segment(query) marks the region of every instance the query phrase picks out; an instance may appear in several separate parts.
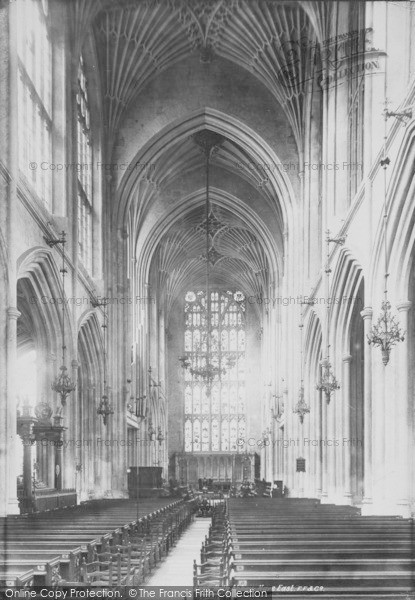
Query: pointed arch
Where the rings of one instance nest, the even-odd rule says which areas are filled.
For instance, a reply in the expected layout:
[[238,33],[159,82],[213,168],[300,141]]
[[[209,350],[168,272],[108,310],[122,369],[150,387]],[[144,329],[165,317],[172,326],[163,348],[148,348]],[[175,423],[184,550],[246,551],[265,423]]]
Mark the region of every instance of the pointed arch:
[[[90,313],[82,319],[78,332],[78,363],[77,402],[74,414],[79,438],[82,442],[77,450],[77,463],[82,466],[79,492],[81,499],[87,500],[93,491],[97,490],[98,497],[107,488],[103,479],[103,463],[105,459],[104,452],[107,450],[97,443],[98,439],[103,436],[104,427],[97,411],[98,400],[104,393],[104,375],[103,364],[104,358],[102,334],[96,313]],[[94,453],[90,453],[90,444],[94,444]]]
[[332,335],[329,337],[336,336],[335,345],[341,356],[349,354],[350,348],[350,323],[354,312],[355,304],[360,312],[365,308],[364,287],[363,282],[364,280],[362,267],[354,257],[351,251],[347,248],[342,248],[339,253],[337,262],[334,269],[332,283],[330,319],[330,330]]
[[62,343],[62,318],[65,318],[65,342],[70,351],[70,355],[75,356],[75,344],[70,305],[70,298],[65,289],[65,298],[62,298],[62,282],[58,267],[51,250],[40,247],[35,247],[22,254],[17,261],[17,284],[21,287],[22,291],[18,304],[23,305],[25,313],[33,316],[39,342],[46,351],[54,354],[58,353]]
[[[388,289],[397,301],[407,300],[409,282],[413,259],[413,250],[415,246],[415,125],[413,121],[407,128],[396,159],[394,163],[395,167],[392,172],[387,192],[389,264],[394,266],[390,273]],[[376,297],[382,289],[384,273],[383,237],[384,231],[383,212],[379,212],[379,219],[371,262],[372,281],[370,283],[370,297]]]
[[[117,191],[118,200],[114,204],[113,214],[114,222],[119,229],[125,228],[128,220],[127,215],[136,193],[140,179],[138,169],[131,168],[135,165],[150,165],[154,164],[178,144],[182,143],[195,133],[206,128],[218,133],[232,142],[248,150],[253,164],[278,165],[282,163],[275,152],[259,134],[234,117],[212,108],[204,108],[190,114],[185,118],[171,124],[152,137],[135,156],[121,181]],[[283,227],[284,231],[291,230],[293,225],[293,212],[295,204],[295,195],[289,177],[283,169],[273,169],[269,168],[268,177],[281,208]]]

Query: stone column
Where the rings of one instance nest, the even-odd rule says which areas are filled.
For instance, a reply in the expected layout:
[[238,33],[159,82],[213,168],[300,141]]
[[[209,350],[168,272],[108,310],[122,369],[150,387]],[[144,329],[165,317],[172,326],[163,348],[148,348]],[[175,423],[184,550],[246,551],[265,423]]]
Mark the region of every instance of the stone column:
[[277,449],[279,445],[279,430],[274,412],[272,412],[272,440],[273,446],[271,450],[272,454],[272,481],[279,479],[279,467]]
[[[54,414],[58,414],[57,412],[59,401],[56,394],[51,391],[51,384],[55,377],[57,369],[57,356],[53,353],[47,353],[44,359],[45,361],[45,369],[42,381],[41,393],[43,394],[42,399],[51,406]],[[54,450],[52,446],[49,444],[45,447],[40,446],[38,450],[45,458],[44,467],[41,471],[40,478],[49,486],[53,487],[54,481],[54,458],[53,454]]]
[[371,333],[373,311],[371,307],[367,307],[360,313],[364,321],[364,338],[365,342],[364,349],[364,493],[363,504],[367,506],[365,511],[363,508],[363,512],[370,511],[370,507],[373,503],[373,484],[372,461],[372,449],[373,445],[372,432],[372,353],[371,348],[367,342],[367,336]]
[[344,443],[343,439],[350,440],[350,367],[352,356],[346,354],[343,358],[343,389],[342,393],[343,411],[343,424],[342,439],[339,441],[342,447],[343,463],[343,486],[344,500],[346,504],[350,504],[352,495],[351,492],[351,467],[350,442]]
[[23,416],[20,418],[18,432],[23,444],[23,493],[24,497],[22,506],[29,512],[32,512],[34,507],[33,498],[33,485],[32,462],[32,439],[34,418],[30,416],[30,409],[23,410]]
[[398,466],[398,480],[395,482],[399,490],[398,503],[401,508],[403,516],[410,517],[410,474],[411,462],[409,442],[409,432],[411,424],[411,411],[409,395],[409,375],[408,371],[409,361],[408,322],[408,313],[412,304],[410,301],[404,301],[397,304],[397,308],[399,312],[399,320],[401,328],[406,333],[404,341],[397,346],[399,371],[399,393],[395,396],[396,416],[396,451],[395,462]]
[[16,443],[17,439],[16,428],[16,370],[17,326],[17,320],[21,313],[16,308],[12,307],[7,310],[8,319],[7,328],[7,352],[8,356],[7,369],[6,425],[5,452],[2,458],[7,461],[8,469],[7,490],[7,514],[18,514],[19,510],[17,498],[17,492]]
[[[327,502],[328,494],[328,470],[327,449],[326,445],[322,442],[321,449],[321,498],[322,502]],[[321,438],[323,441],[327,439],[327,434],[328,406],[326,397],[324,393],[321,393]]]
[[78,449],[75,442],[81,439],[81,434],[79,428],[79,415],[81,410],[77,388],[79,384],[78,377],[79,362],[75,358],[71,362],[71,375],[72,381],[76,383],[76,389],[71,393],[70,400],[70,406],[71,422],[64,423],[68,427],[67,438],[70,442],[63,450],[65,469],[63,481],[63,487],[75,488],[76,482],[76,475],[75,466],[77,462],[77,455]]
[[62,447],[60,443],[61,440],[57,438],[55,448],[55,471],[54,486],[57,491],[62,490]]
[[[314,393],[315,403],[314,401],[315,411],[314,428],[312,433],[314,439],[322,439],[322,416],[323,412],[322,397],[322,393],[316,390]],[[315,464],[316,464],[315,472],[316,484],[315,488],[317,497],[321,498],[323,489],[322,460],[322,454],[319,446],[314,449]]]
[[[9,411],[8,402],[7,375],[7,342],[3,337],[0,341],[0,437],[0,456],[2,457],[0,461],[0,478],[4,483],[0,488],[0,517],[7,515],[8,493],[8,436],[8,415]],[[6,269],[3,272],[1,258],[0,256],[0,280],[2,283],[0,287],[0,306],[7,305],[7,291],[4,286],[7,276]],[[0,310],[0,331],[5,331],[7,326],[7,315],[5,310]],[[2,199],[1,182],[1,174],[0,176],[0,205],[3,201]],[[0,543],[0,549],[2,548]]]
[[[341,495],[340,487],[342,486],[342,464],[338,462],[339,453],[333,444],[337,437],[337,428],[338,424],[342,419],[342,414],[340,406],[339,408],[340,396],[339,391],[335,391],[330,395],[330,399],[328,403],[325,394],[323,394],[323,402],[325,406],[326,414],[326,432],[322,440],[327,440],[326,446],[323,441],[324,451],[326,454],[327,480],[327,488],[328,496],[331,502],[337,502]],[[337,362],[333,356],[332,368],[334,374],[338,377],[339,370]]]
[[[76,414],[78,399],[78,393],[76,388],[67,398],[65,408],[61,411],[59,406],[60,402],[57,397],[57,408],[56,412],[57,422],[61,423],[64,416],[63,424],[65,427],[66,432],[64,436],[69,443],[59,449],[59,455],[55,452],[54,460],[55,466],[55,470],[54,479],[56,488],[56,481],[61,487],[56,489],[69,488],[73,488],[75,484],[75,468],[76,458],[75,453],[77,449],[73,441],[78,438],[76,434],[77,428]],[[68,365],[68,374],[72,381],[78,385],[78,361],[72,360]],[[57,477],[57,470],[60,472]],[[56,468],[59,464],[59,469]]]
[[270,443],[268,451],[269,455],[269,470],[268,474],[267,481],[273,481],[274,467],[274,458],[273,454],[274,454],[273,450],[275,442],[274,426],[274,422],[271,416],[271,424],[269,438],[270,439]]
[[[292,391],[291,394],[287,395],[287,404],[285,412],[285,424],[286,436],[289,441],[287,443],[286,453],[284,459],[284,478],[289,489],[290,495],[295,496],[297,491],[295,489],[296,485],[296,459],[302,450],[295,441],[300,438],[296,438],[297,429],[296,424],[293,419],[294,415],[292,411],[293,403],[291,399],[292,395]],[[293,384],[291,380],[291,391],[293,388]]]
[[0,137],[2,141],[0,153],[2,167],[0,171],[0,228],[2,233],[0,262],[1,266],[0,275],[2,280],[0,293],[1,309],[0,325],[2,332],[0,354],[0,395],[0,473],[2,477],[0,497],[0,516],[19,513],[16,480],[16,396],[15,391],[16,379],[16,323],[19,313],[16,308],[16,272],[17,256],[15,239],[17,210],[19,202],[17,198],[18,164],[18,142],[17,137],[18,125],[17,102],[18,63],[17,50],[17,2],[11,2],[3,5],[0,14]]

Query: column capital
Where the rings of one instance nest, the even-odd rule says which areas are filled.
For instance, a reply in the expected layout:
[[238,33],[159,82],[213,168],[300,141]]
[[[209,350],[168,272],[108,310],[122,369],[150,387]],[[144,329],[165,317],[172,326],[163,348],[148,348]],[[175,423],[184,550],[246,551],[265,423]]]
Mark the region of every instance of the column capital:
[[412,302],[410,301],[401,301],[396,304],[396,307],[399,312],[408,312],[410,309],[412,305]]
[[74,359],[71,361],[71,365],[72,369],[76,369],[80,366],[79,363],[76,359]]
[[365,307],[360,313],[361,315],[364,320],[369,319],[371,319],[373,315],[373,309],[370,307]]
[[349,355],[344,355],[342,359],[343,362],[346,363],[350,363],[352,359],[352,355],[348,354]]
[[21,316],[21,312],[15,307],[9,307],[7,310],[7,314],[9,319],[12,320],[16,320]]

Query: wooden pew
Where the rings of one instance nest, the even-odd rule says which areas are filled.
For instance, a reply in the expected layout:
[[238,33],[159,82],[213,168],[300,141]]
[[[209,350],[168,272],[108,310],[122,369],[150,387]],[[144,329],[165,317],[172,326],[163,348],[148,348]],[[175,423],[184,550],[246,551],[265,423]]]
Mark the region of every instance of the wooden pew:
[[[1,555],[3,567],[0,571],[1,581],[18,584],[21,580],[41,585],[55,584],[63,578],[70,581],[80,580],[81,561],[91,562],[93,553],[102,550],[111,543],[124,543],[129,536],[131,531],[148,528],[147,518],[160,520],[180,505],[181,501],[162,502],[160,507],[152,512],[150,517],[145,516],[142,522],[136,520],[137,506],[135,502],[119,501],[112,503],[105,509],[93,507],[89,510],[84,507],[75,509],[59,510],[47,515],[40,514],[2,519],[0,523],[3,535],[3,551]],[[140,502],[140,515],[143,511],[143,503]],[[154,501],[146,505],[154,507]]]
[[5,560],[0,566],[0,581],[12,581],[11,585],[16,585],[21,578],[23,574],[31,573],[31,585],[37,586],[38,585],[54,586],[61,580],[60,569],[60,560],[58,556],[50,560],[45,560],[41,558],[34,560]]
[[19,564],[19,567],[16,571],[10,570],[6,571],[8,572],[0,575],[0,587],[10,587],[15,586],[20,588],[29,587],[33,586],[34,575],[33,568],[25,572],[22,572],[22,569]]
[[0,554],[0,570],[4,570],[8,572],[13,571],[14,565],[18,569],[25,568],[34,570],[38,570],[39,565],[53,565],[57,559],[60,567],[59,572],[62,578],[74,580],[80,575],[80,567],[82,556],[80,548],[75,549],[75,551],[63,552],[61,547],[60,549],[61,554],[57,556],[56,551],[44,551],[39,549],[33,550],[22,549],[16,550],[10,549],[6,554]]
[[190,507],[182,504],[173,506],[169,511],[158,511],[146,517],[146,519],[133,525],[122,543],[110,544],[103,551],[95,553],[94,559],[107,563],[111,562],[117,564],[113,580],[119,585],[131,584],[136,585],[142,584],[146,576],[150,573],[152,568],[170,548],[186,523],[190,523],[192,512]]
[[338,597],[356,593],[370,594],[380,598],[384,593],[390,597],[408,593],[413,588],[414,566],[414,534],[412,521],[396,517],[360,517],[352,507],[342,507],[321,505],[317,502],[274,502],[268,499],[249,501],[230,500],[228,504],[229,525],[227,529],[229,562],[228,576],[232,586],[259,586],[272,587],[276,593],[304,597],[304,592],[322,587],[322,596]]

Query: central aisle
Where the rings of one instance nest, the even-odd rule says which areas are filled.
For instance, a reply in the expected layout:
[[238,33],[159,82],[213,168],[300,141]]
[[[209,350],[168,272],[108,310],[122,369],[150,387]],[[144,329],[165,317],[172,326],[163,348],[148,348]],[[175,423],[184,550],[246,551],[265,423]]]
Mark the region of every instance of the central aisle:
[[147,586],[193,586],[193,560],[200,564],[200,552],[202,543],[208,533],[211,518],[197,518],[182,536],[165,560],[157,569],[145,584]]

